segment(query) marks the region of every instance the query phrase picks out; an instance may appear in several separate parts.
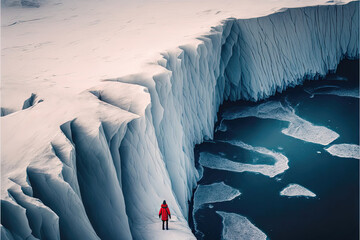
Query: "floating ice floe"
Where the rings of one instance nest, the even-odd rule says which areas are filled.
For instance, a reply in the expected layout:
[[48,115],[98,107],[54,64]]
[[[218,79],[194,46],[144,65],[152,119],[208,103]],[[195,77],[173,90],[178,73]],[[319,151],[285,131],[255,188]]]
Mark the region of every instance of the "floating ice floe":
[[245,107],[237,108],[234,112],[234,108],[230,111],[224,113],[222,117],[227,120],[249,117],[256,117],[266,119],[272,119],[289,122],[288,128],[283,129],[282,132],[284,134],[304,141],[309,142],[325,145],[329,144],[339,137],[339,134],[323,126],[317,126],[307,121],[296,115],[295,110],[290,106],[284,106],[281,102],[275,101],[269,101],[256,106],[250,107]]
[[288,186],[283,189],[280,193],[281,196],[296,197],[304,196],[305,197],[316,197],[316,194],[315,194],[309,190],[302,186],[297,184],[289,184]]
[[265,233],[264,233],[259,229],[245,217],[241,215],[233,213],[228,213],[220,211],[216,211],[217,215],[218,213],[222,218],[223,229],[222,232],[222,239],[227,240],[256,240],[267,239],[267,237]]
[[288,158],[282,154],[262,147],[254,147],[250,145],[244,143],[240,141],[227,141],[227,143],[240,147],[247,150],[257,152],[261,154],[269,156],[275,159],[275,164],[271,165],[263,164],[248,164],[237,162],[232,161],[226,158],[206,152],[201,152],[200,155],[199,162],[202,166],[214,169],[218,169],[223,170],[235,172],[253,172],[260,173],[269,177],[273,177],[283,172],[289,168],[288,163]]
[[216,130],[217,131],[226,132],[227,130],[227,125],[223,122],[225,121],[221,121],[219,125]]
[[219,183],[215,183],[208,185],[199,185],[195,192],[194,197],[194,212],[196,212],[203,204],[214,203],[219,202],[230,201],[237,197],[241,195],[240,191],[221,182]]
[[351,158],[360,159],[360,146],[355,144],[335,144],[327,148],[324,149],[331,154],[331,155],[344,158]]
[[357,89],[333,89],[323,92],[316,93],[314,94],[323,95],[334,95],[342,97],[349,97],[356,98],[360,98],[359,95],[359,89],[355,88]]
[[349,89],[345,89],[338,87],[340,86],[324,85],[326,86],[322,86],[312,89],[306,89],[305,91],[311,95],[310,97],[312,97],[315,95],[333,95],[343,97],[345,97],[360,98],[359,93],[359,89],[357,88]]
[[[220,202],[229,201],[233,200],[235,198],[241,195],[240,191],[227,185],[222,182],[218,183],[214,183],[209,185],[199,185],[195,192],[194,196],[194,200],[193,211],[192,213],[194,221],[194,225],[196,232],[200,233],[197,227],[197,223],[195,217],[195,212],[205,204]],[[208,208],[212,208],[215,207],[211,204],[210,204]]]

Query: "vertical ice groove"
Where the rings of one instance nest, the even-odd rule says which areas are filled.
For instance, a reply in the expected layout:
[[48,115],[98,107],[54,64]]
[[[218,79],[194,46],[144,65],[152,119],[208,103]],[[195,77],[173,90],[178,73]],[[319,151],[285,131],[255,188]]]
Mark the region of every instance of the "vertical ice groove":
[[42,203],[54,211],[59,218],[60,239],[86,238],[89,239],[99,239],[90,223],[83,206],[83,202],[73,190],[68,183],[57,177],[56,178],[50,174],[44,173],[43,170],[37,167],[28,167],[27,172],[30,182],[34,192],[34,197],[40,199]]
[[[32,231],[30,227],[29,222],[26,216],[26,209],[20,205],[13,201],[7,200],[1,200],[1,223],[4,229],[5,229],[4,234],[6,233],[6,236],[15,236],[19,239],[36,239],[32,234],[31,235]],[[1,233],[3,236],[3,229]]]
[[131,235],[125,211],[125,206],[123,193],[118,180],[115,167],[102,122],[99,123],[98,128],[90,128],[87,119],[76,119],[71,126],[74,143],[76,147],[76,165],[77,173],[81,195],[87,215],[95,231],[100,238],[109,239],[122,238],[127,239],[131,238]]
[[26,209],[26,215],[29,221],[29,225],[32,230],[32,235],[39,239],[60,239],[59,222],[58,224],[59,219],[57,215],[49,208],[42,203],[42,202],[37,199],[28,196],[24,194],[21,190],[20,186],[18,186],[8,190],[9,194],[19,205]]

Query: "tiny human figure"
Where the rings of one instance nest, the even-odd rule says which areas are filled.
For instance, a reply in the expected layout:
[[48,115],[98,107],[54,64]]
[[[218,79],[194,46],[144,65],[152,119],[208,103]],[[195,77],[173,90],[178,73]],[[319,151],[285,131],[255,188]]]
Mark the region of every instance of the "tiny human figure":
[[162,205],[161,206],[159,213],[159,219],[161,215],[162,219],[162,223],[163,222],[162,226],[162,230],[165,230],[164,227],[165,221],[166,223],[166,229],[167,231],[168,229],[168,216],[171,220],[171,216],[170,211],[167,204],[166,205],[166,201],[164,200]]

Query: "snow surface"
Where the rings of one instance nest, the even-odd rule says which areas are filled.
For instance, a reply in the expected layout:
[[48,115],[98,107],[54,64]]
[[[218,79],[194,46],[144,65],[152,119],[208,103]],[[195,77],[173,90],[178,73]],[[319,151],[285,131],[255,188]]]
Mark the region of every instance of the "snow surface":
[[200,152],[199,162],[202,166],[210,168],[235,172],[251,172],[260,173],[271,178],[284,172],[289,168],[288,163],[289,162],[287,157],[280,153],[272,151],[268,149],[261,147],[254,147],[243,142],[233,140],[235,141],[226,141],[226,142],[238,147],[240,147],[250,151],[254,151],[264,155],[266,155],[275,159],[275,163],[273,165],[261,164],[248,164],[237,162],[232,161],[224,157],[205,152]]
[[[359,30],[358,2],[348,4],[289,9],[282,8],[322,4],[326,1],[265,1],[235,0],[159,1],[71,1],[33,0],[39,7],[20,7],[22,1],[3,0],[9,5],[19,5],[14,7],[3,7],[1,14],[2,41],[1,104],[1,209],[2,213],[1,232],[4,239],[64,238],[89,239],[195,239],[187,223],[188,201],[200,176],[194,165],[193,146],[205,139],[212,139],[218,107],[225,100],[247,99],[257,101],[301,82],[306,77],[315,79],[334,69],[343,57],[359,58]],[[175,219],[172,225],[173,231],[164,232],[156,215],[163,199],[167,201]]]
[[245,217],[241,215],[233,213],[228,213],[220,211],[216,211],[217,215],[218,213],[222,218],[223,228],[222,235],[222,239],[227,240],[256,240],[267,239],[267,237],[265,233],[264,233],[253,224]]
[[[35,92],[42,96],[60,95],[64,91],[76,94],[93,86],[105,79],[117,78],[131,74],[143,73],[150,77],[159,70],[156,63],[162,57],[162,53],[171,51],[175,53],[178,46],[192,46],[196,47],[203,42],[202,35],[207,34],[211,27],[220,25],[221,21],[230,17],[239,18],[250,18],[268,15],[286,7],[297,7],[321,4],[326,4],[326,0],[292,0],[288,1],[262,0],[255,4],[250,0],[236,1],[232,0],[160,1],[127,1],[106,0],[101,2],[94,0],[79,0],[75,2],[68,0],[30,0],[26,1],[40,4],[40,8],[3,7],[7,5],[19,5],[24,0],[2,0],[3,6],[1,15],[2,25],[2,92],[3,98],[2,107],[13,111],[21,109],[23,101]],[[345,36],[344,44],[349,36]]]
[[352,158],[359,159],[360,161],[360,146],[355,144],[334,144],[329,147],[324,149],[332,155],[343,158]]
[[246,107],[238,107],[238,108],[229,110],[223,114],[223,119],[229,120],[234,119],[249,117],[255,117],[267,119],[274,119],[289,122],[289,126],[281,131],[284,134],[304,141],[326,145],[332,142],[340,136],[337,133],[323,126],[317,126],[307,121],[296,115],[295,110],[290,106],[284,106],[281,102],[277,101],[267,101],[256,106]]
[[315,194],[309,190],[302,186],[297,184],[289,184],[288,186],[283,189],[280,193],[281,196],[296,197],[300,196],[311,197],[316,197],[316,194]]

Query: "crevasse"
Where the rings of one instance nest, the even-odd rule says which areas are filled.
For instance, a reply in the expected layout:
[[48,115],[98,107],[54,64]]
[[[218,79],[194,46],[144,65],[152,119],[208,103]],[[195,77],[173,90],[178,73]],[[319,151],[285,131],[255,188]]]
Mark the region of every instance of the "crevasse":
[[[170,52],[163,53],[163,58],[157,63],[164,68],[152,76],[139,74],[111,80],[88,91],[92,100],[101,111],[94,113],[99,115],[90,120],[76,114],[71,121],[61,124],[60,133],[42,155],[32,157],[60,166],[58,172],[37,163],[26,168],[26,178],[23,182],[12,180],[13,186],[7,190],[8,196],[2,196],[1,236],[5,239],[34,239],[38,238],[61,239],[133,239],[160,239],[165,235],[158,235],[154,229],[158,229],[157,214],[159,205],[165,198],[177,218],[175,235],[181,239],[194,238],[187,224],[188,202],[199,177],[194,161],[193,151],[194,145],[212,137],[218,109],[223,101],[244,99],[254,101],[266,98],[289,87],[300,84],[305,78],[316,79],[335,69],[342,58],[359,59],[359,1],[343,5],[320,6],[290,9],[267,16],[253,19],[226,19],[221,26],[213,27],[208,35],[199,37],[198,45],[187,45]],[[130,102],[122,97],[130,87],[138,91],[138,97],[133,97]]]

